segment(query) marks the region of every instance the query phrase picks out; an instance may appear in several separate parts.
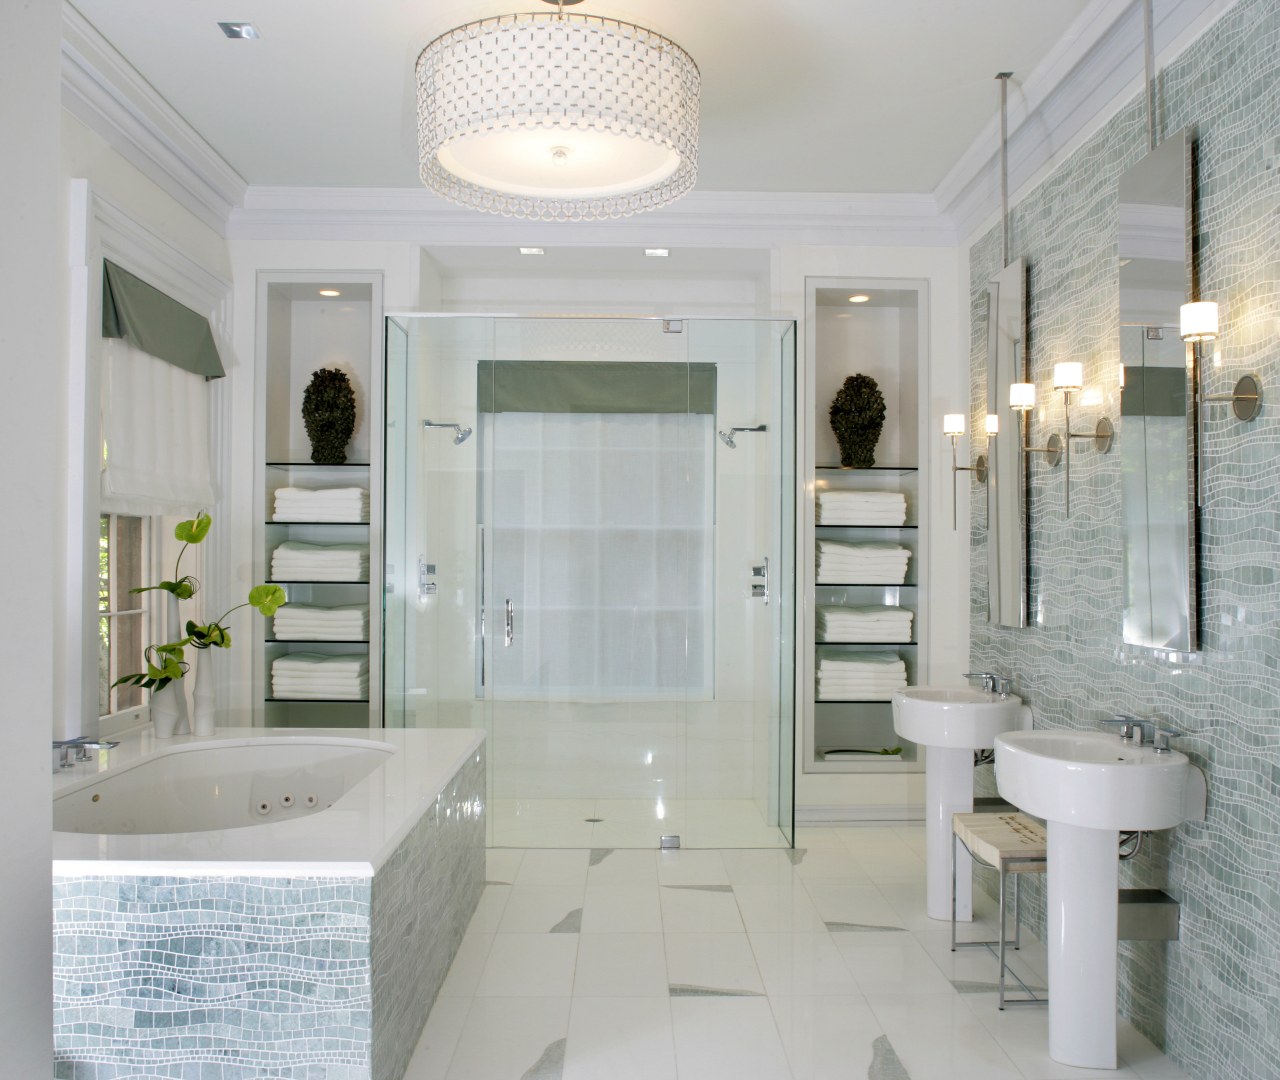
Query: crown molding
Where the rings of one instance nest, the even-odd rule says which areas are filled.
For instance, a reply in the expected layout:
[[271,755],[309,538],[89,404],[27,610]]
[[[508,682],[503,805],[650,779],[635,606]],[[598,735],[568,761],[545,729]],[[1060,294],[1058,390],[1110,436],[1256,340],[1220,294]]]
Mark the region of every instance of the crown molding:
[[678,239],[681,244],[714,247],[798,245],[905,246],[954,246],[958,239],[951,222],[939,215],[932,195],[867,195],[808,193],[694,192],[667,208],[627,218],[593,223],[565,223],[526,221],[486,214],[453,205],[422,189],[254,187],[248,188],[242,206],[232,211],[227,235],[238,239],[393,240],[432,244],[570,243],[585,246]]
[[63,3],[61,65],[63,107],[102,138],[138,170],[219,235],[224,235],[229,213],[242,199],[247,186],[243,178],[171,107],[73,6]]
[[[1144,90],[1142,3],[1094,0],[1071,27],[1058,48],[1024,79],[1010,79],[1008,160],[1011,206]],[[999,119],[998,110],[934,191],[941,214],[952,221],[958,234],[967,244],[999,218]],[[1154,29],[1157,73],[1167,66],[1238,0],[1173,0],[1158,7]]]

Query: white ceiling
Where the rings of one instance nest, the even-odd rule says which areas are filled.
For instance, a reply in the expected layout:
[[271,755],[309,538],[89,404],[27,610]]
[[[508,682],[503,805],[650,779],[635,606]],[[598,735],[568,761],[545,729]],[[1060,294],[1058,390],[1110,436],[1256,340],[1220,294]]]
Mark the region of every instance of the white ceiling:
[[[589,0],[574,10],[638,23],[677,40],[698,62],[702,78],[699,190],[930,193],[998,110],[997,70],[1028,74],[1047,57],[1092,0]],[[417,187],[414,60],[429,40],[458,24],[499,14],[544,8],[538,0],[73,0],[76,7],[249,184],[269,186]],[[263,36],[259,41],[229,40],[216,27],[219,20],[253,21]]]

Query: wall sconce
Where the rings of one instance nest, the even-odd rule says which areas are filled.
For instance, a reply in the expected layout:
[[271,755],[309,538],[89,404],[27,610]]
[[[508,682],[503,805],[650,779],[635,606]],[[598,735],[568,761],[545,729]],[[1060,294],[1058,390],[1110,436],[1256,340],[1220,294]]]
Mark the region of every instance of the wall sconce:
[[1065,470],[1065,514],[1070,517],[1070,475],[1071,443],[1073,439],[1092,439],[1095,448],[1101,453],[1108,453],[1114,440],[1114,427],[1107,417],[1099,419],[1093,432],[1079,433],[1071,431],[1070,410],[1071,393],[1081,391],[1083,384],[1083,365],[1079,362],[1057,363],[1054,368],[1054,390],[1063,392],[1066,435]]
[[1034,383],[1012,383],[1009,388],[1009,407],[1019,414],[1019,442],[1024,454],[1046,454],[1046,463],[1051,467],[1055,467],[1061,462],[1063,454],[1063,443],[1061,437],[1055,433],[1050,435],[1045,447],[1033,447],[1029,445],[1030,436],[1027,415],[1034,409],[1036,401],[1036,392]]
[[[974,466],[959,466],[957,462],[956,444],[958,439],[965,434],[965,418],[963,414],[945,414],[943,419],[944,435],[951,439],[953,482],[953,532],[957,529],[958,522],[957,501],[957,473],[961,471],[974,472],[979,483],[986,484],[988,473],[987,455],[979,455]],[[988,440],[998,433],[998,416],[989,413],[986,420],[986,431]]]
[[[1195,358],[1197,384],[1200,380],[1201,364],[1199,345],[1203,342],[1211,342],[1216,339],[1219,330],[1218,305],[1210,300],[1183,304],[1180,309],[1180,334],[1183,340],[1192,345]],[[1260,381],[1256,375],[1242,375],[1231,393],[1199,397],[1200,402],[1208,404],[1230,403],[1237,418],[1243,422],[1250,422],[1259,415],[1262,402],[1262,391]]]

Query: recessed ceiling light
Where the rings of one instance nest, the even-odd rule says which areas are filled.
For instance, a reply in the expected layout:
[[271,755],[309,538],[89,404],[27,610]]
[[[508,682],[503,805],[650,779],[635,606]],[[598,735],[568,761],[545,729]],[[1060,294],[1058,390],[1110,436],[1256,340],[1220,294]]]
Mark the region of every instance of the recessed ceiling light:
[[669,249],[665,248],[645,248],[644,255],[652,257],[665,257],[669,255]]
[[539,247],[520,247],[519,251],[521,255],[541,255],[545,254],[544,249]]
[[227,38],[233,39],[254,40],[261,39],[261,34],[253,24],[248,22],[223,22],[219,21],[218,25]]
[[337,297],[341,295],[341,291],[334,289],[319,289],[319,295],[326,297]]
[[870,299],[869,295],[865,294],[856,294],[849,297],[848,300],[851,303],[864,303],[869,301]]

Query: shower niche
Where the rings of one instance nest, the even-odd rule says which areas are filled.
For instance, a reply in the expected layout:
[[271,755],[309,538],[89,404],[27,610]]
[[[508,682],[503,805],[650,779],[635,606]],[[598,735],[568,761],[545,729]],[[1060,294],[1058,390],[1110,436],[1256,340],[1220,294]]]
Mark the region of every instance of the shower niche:
[[[807,282],[810,364],[803,406],[814,433],[805,478],[808,493],[801,533],[801,578],[806,597],[803,639],[799,648],[803,770],[812,773],[920,771],[919,750],[894,732],[890,699],[894,688],[927,682],[928,580],[925,474],[919,469],[920,418],[923,413],[921,348],[925,315],[924,285],[920,282],[819,278]],[[885,401],[885,421],[870,469],[843,468],[829,417],[831,401],[847,377],[856,373],[874,378]]]
[[[259,273],[258,286],[258,384],[256,388],[259,476],[256,498],[254,580],[281,584],[289,600],[273,619],[254,621],[258,642],[255,667],[255,722],[270,727],[367,727],[381,724],[381,515],[382,434],[379,428],[382,371],[381,274]],[[345,373],[355,393],[356,425],[342,464],[314,464],[302,414],[303,395],[314,372],[323,367]]]

